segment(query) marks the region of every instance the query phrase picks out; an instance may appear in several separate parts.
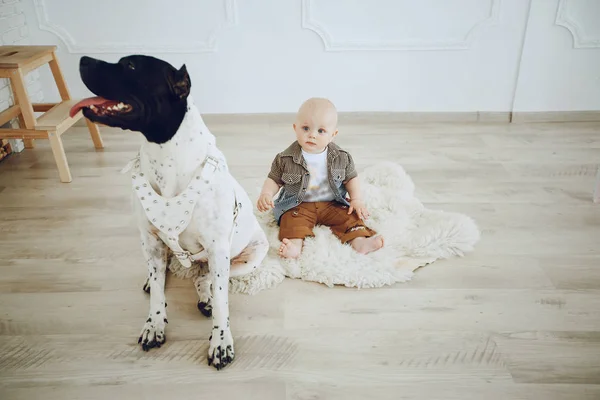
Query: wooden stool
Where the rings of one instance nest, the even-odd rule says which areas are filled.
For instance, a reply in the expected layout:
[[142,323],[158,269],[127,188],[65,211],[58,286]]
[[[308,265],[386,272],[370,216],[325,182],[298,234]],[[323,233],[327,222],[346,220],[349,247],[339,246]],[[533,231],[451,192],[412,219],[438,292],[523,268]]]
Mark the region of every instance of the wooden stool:
[[[78,100],[72,100],[55,53],[57,46],[0,46],[0,78],[10,78],[15,105],[0,113],[0,126],[18,116],[20,129],[0,129],[0,138],[24,139],[26,148],[34,148],[34,139],[48,139],[57,165],[61,182],[71,182],[72,178],[60,136],[83,116],[81,109],[72,119],[69,115],[71,107],[76,104]],[[60,103],[31,103],[28,96],[24,80],[26,74],[48,62],[62,100]],[[86,118],[87,126],[96,149],[103,149],[103,142],[97,126]],[[36,120],[34,112],[44,112]]]

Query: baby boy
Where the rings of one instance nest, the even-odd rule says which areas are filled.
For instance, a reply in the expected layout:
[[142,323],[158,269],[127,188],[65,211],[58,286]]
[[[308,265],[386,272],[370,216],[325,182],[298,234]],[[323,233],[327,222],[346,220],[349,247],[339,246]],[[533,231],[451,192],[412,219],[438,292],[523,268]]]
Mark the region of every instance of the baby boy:
[[[364,254],[377,250],[384,246],[384,239],[362,222],[370,216],[361,197],[357,173],[351,155],[333,142],[334,137],[338,134],[336,108],[329,100],[321,98],[311,98],[301,105],[293,125],[297,140],[275,157],[257,203],[258,210],[262,212],[273,208],[275,218],[280,226],[279,239],[282,243],[278,253],[285,258],[298,258],[301,254],[304,238],[314,236],[313,228],[318,224],[330,227],[332,233],[340,239],[342,243],[349,243],[355,251]],[[283,186],[282,192],[274,202],[273,198]],[[346,200],[346,193],[350,199]]]

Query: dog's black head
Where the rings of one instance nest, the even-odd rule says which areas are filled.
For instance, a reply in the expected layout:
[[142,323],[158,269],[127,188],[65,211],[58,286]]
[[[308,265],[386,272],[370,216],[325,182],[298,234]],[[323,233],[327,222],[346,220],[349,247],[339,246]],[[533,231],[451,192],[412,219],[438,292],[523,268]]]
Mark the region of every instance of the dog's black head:
[[98,96],[83,100],[71,109],[72,116],[82,109],[84,116],[94,122],[129,130],[142,132],[148,141],[155,143],[163,143],[168,141],[175,135],[187,110],[187,100],[191,87],[190,78],[184,65],[178,70],[165,61],[150,56],[132,55],[121,59],[116,63],[110,63],[89,57],[82,57],[80,61],[80,74],[82,80],[89,90]]

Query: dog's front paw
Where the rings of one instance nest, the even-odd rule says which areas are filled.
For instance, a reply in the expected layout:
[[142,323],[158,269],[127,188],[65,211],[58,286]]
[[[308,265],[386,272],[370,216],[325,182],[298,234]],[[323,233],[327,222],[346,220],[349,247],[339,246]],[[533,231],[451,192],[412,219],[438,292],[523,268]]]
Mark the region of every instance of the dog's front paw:
[[166,339],[165,332],[165,328],[167,321],[166,317],[159,315],[155,315],[155,317],[149,317],[144,326],[140,336],[138,340],[138,344],[141,344],[143,350],[147,351],[155,347],[161,347],[161,345],[165,343]]
[[210,339],[210,343],[208,353],[208,364],[213,366],[218,370],[220,370],[233,362],[234,356],[233,340],[230,329],[224,329],[214,328]]

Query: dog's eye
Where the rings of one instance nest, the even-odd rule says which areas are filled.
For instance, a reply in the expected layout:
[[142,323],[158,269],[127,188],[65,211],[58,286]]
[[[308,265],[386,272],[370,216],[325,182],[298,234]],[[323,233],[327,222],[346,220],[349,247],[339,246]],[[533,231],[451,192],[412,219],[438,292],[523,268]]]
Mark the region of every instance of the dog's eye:
[[135,70],[135,66],[133,62],[129,61],[131,62],[128,62],[127,67],[131,70]]

